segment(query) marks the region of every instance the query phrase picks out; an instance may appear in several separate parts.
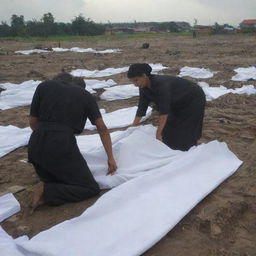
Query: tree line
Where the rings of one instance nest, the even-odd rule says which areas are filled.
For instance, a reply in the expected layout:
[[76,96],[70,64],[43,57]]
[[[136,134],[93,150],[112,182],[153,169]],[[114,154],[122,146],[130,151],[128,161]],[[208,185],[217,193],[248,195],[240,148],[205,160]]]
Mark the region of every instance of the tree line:
[[18,36],[27,37],[32,36],[45,37],[53,35],[77,35],[81,36],[86,35],[90,36],[103,34],[105,31],[105,26],[101,24],[97,24],[91,20],[84,18],[81,14],[73,19],[70,23],[56,22],[54,17],[51,12],[44,14],[40,20],[33,19],[26,22],[23,15],[19,15],[13,14],[11,17],[11,21],[9,26],[6,22],[2,21],[0,25],[0,37]]

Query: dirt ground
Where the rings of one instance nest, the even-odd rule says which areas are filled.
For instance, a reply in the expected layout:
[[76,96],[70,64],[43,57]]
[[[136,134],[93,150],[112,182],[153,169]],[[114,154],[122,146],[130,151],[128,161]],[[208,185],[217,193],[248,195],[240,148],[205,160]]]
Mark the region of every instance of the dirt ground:
[[[242,160],[243,164],[233,176],[223,183],[190,212],[186,217],[157,244],[143,255],[148,256],[186,256],[251,256],[256,255],[256,131],[256,95],[252,96],[229,94],[207,103],[203,133],[202,142],[207,142],[213,140],[225,141],[233,152]],[[256,81],[240,82],[234,82],[230,79],[235,73],[233,69],[239,67],[245,67],[256,64],[256,37],[241,35],[211,36],[202,36],[195,39],[189,36],[172,36],[161,35],[143,38],[118,38],[102,40],[94,39],[61,42],[61,47],[90,47],[99,49],[120,48],[123,53],[102,55],[87,53],[59,53],[24,55],[13,54],[15,50],[32,49],[40,43],[46,46],[54,46],[58,42],[46,42],[0,41],[0,48],[2,53],[9,53],[0,57],[0,82],[14,82],[19,83],[30,79],[39,80],[50,78],[63,69],[70,71],[77,68],[100,69],[111,67],[121,67],[137,62],[160,63],[170,67],[162,73],[177,75],[181,67],[188,66],[209,68],[219,72],[211,79],[202,79],[193,81],[206,81],[212,86],[218,86],[223,85],[229,88],[234,88],[250,84],[256,85]],[[97,197],[84,202],[56,207],[41,206],[32,216],[26,216],[24,210],[0,224],[14,237],[26,234],[31,237],[43,230],[63,221],[80,215],[83,211],[95,202]],[[14,194],[21,204],[22,208],[27,204],[33,185],[37,183],[38,179],[30,165],[19,161],[27,158],[26,147],[15,150],[0,159],[0,193],[11,191],[19,191]],[[27,127],[29,107],[19,107],[10,110],[0,111],[0,125],[14,125],[20,127]],[[138,99],[135,97],[127,100],[108,102],[98,101],[100,107],[104,107],[108,112],[124,107],[136,105]],[[110,77],[120,84],[129,84],[125,73]],[[140,49],[144,42],[150,43],[150,49]],[[156,123],[156,113],[148,122]],[[180,54],[171,54],[178,50]]]

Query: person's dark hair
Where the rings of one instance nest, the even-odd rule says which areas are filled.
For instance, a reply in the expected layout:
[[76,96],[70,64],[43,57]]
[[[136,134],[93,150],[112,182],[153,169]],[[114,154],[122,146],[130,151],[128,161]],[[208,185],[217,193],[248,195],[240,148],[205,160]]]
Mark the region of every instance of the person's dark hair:
[[64,72],[57,74],[54,78],[53,76],[53,80],[54,80],[66,83],[71,83],[73,78],[73,76],[68,73]]
[[86,87],[86,83],[85,83],[84,79],[83,79],[79,77],[73,77],[72,82],[77,85],[83,87],[81,88],[85,88]]
[[144,74],[148,76],[152,75],[151,74],[152,69],[150,65],[145,63],[134,63],[136,64],[132,64],[129,68],[127,75],[128,78],[132,78],[138,76],[142,76]]

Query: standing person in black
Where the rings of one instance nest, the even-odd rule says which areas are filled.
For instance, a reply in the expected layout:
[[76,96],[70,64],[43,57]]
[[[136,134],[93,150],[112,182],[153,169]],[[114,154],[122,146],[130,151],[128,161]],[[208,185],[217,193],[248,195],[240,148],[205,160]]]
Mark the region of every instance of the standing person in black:
[[117,167],[112,152],[112,145],[110,136],[108,130],[103,121],[97,104],[92,95],[84,89],[86,83],[81,79],[74,78],[70,75],[66,73],[59,75],[52,80],[46,81],[39,84],[34,94],[30,111],[30,126],[33,131],[28,144],[28,159],[33,165],[41,181],[35,188],[34,195],[31,205],[31,213],[36,207],[43,202],[50,205],[60,205],[69,202],[75,202],[84,200],[99,193],[99,188],[90,171],[85,160],[79,150],[74,134],[79,134],[83,131],[87,118],[96,126],[107,154],[108,158],[108,174],[115,172]]
[[133,82],[135,86],[139,87],[139,98],[138,109],[134,120],[133,125],[138,125],[141,119],[145,114],[150,102],[154,102],[159,112],[159,123],[156,135],[157,140],[162,141],[172,149],[186,151],[191,147],[198,144],[197,142],[201,136],[205,105],[206,101],[205,95],[200,86],[192,82],[179,77],[164,75],[151,75],[152,68],[147,64],[142,64],[138,63],[130,66],[127,76]]

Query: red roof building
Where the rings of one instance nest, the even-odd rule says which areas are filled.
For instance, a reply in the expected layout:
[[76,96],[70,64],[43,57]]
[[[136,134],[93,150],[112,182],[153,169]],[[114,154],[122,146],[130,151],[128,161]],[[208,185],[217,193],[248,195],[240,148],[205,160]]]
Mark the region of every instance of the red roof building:
[[256,19],[249,19],[247,20],[243,20],[240,24],[241,29],[252,28],[256,28]]

